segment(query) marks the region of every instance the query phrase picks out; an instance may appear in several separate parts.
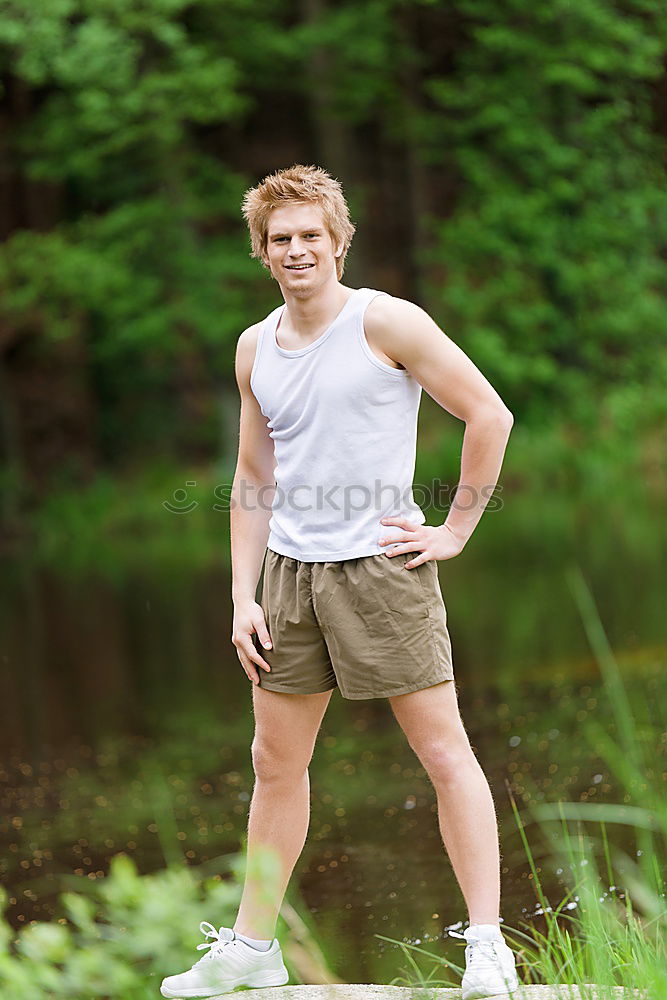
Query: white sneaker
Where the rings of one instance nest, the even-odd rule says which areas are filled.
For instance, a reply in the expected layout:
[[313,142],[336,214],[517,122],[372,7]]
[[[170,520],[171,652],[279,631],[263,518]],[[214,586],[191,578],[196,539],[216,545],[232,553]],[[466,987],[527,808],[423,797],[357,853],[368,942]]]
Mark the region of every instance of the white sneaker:
[[506,943],[499,928],[494,925],[475,925],[465,929],[463,934],[449,930],[450,935],[466,940],[467,944],[465,951],[466,968],[462,981],[462,1000],[478,1000],[500,994],[506,995],[518,990],[519,984],[516,973],[514,955]]
[[241,986],[256,988],[285,985],[290,978],[284,964],[279,943],[274,939],[269,950],[262,952],[252,947],[236,937],[233,929],[222,927],[218,930],[206,921],[202,921],[199,928],[207,940],[197,945],[197,950],[211,949],[193,965],[189,971],[164,978],[160,988],[162,996],[168,998],[213,998],[221,996]]

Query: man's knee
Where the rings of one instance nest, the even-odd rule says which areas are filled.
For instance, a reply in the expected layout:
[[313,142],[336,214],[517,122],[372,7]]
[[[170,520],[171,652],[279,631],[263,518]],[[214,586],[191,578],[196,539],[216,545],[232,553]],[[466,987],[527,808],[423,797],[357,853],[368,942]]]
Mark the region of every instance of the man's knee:
[[279,781],[292,782],[305,773],[312,757],[312,747],[302,747],[278,744],[270,739],[255,736],[251,748],[251,754],[254,773],[257,778],[264,781]]
[[417,755],[432,781],[436,783],[449,783],[458,781],[470,766],[479,766],[475,755],[466,737],[462,737],[454,742],[432,741],[419,747]]

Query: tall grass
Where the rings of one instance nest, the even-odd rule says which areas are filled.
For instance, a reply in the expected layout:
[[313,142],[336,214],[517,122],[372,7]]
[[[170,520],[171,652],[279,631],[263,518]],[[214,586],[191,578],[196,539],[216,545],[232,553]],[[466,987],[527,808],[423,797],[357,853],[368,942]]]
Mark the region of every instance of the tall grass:
[[[667,996],[667,910],[664,879],[667,868],[667,812],[654,728],[638,722],[643,695],[640,687],[629,695],[591,594],[579,567],[568,569],[568,581],[611,705],[611,725],[592,719],[584,727],[581,734],[604,760],[624,793],[622,803],[563,802],[539,803],[535,794],[526,795],[527,807],[523,814],[508,783],[508,796],[530,868],[543,929],[533,922],[517,927],[502,925],[505,938],[515,952],[520,983],[558,985],[566,996],[599,1000],[622,996],[636,996],[646,1000],[664,1000]],[[428,987],[457,985],[464,968],[424,948],[378,935],[402,948],[407,966],[392,984]],[[527,832],[537,824],[548,841],[552,865],[563,873],[568,889],[558,905],[552,905],[544,891]],[[636,846],[634,857],[614,844],[608,829],[619,823],[632,829]],[[431,962],[431,970],[425,975],[417,960],[418,955]]]

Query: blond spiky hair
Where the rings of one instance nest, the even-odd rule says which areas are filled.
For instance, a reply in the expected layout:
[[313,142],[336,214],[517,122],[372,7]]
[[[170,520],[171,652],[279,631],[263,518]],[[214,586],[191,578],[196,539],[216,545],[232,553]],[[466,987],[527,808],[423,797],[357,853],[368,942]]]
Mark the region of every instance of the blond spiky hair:
[[336,261],[337,276],[339,281],[343,275],[345,259],[356,228],[350,220],[348,207],[340,182],[321,167],[296,164],[265,177],[257,186],[246,191],[242,204],[242,212],[249,229],[252,247],[251,256],[262,260],[266,250],[269,218],[272,211],[281,206],[306,202],[318,205],[322,210],[334,244],[343,243],[343,251]]

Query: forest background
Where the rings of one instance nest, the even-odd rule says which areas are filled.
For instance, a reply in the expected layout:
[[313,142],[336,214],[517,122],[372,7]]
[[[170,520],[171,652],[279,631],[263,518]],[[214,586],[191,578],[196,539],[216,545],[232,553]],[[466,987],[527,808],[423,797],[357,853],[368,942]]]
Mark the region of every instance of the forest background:
[[[5,539],[40,536],[39,511],[62,527],[75,506],[99,527],[114,506],[116,528],[137,519],[155,531],[156,498],[207,468],[216,484],[231,480],[236,449],[238,401],[232,365],[239,333],[280,302],[279,289],[252,258],[239,207],[243,191],[270,171],[297,162],[322,164],[343,182],[357,228],[344,281],[379,288],[421,303],[488,377],[516,416],[504,488],[575,491],[598,503],[628,502],[637,487],[664,498],[667,352],[666,10],[653,0],[530,3],[526,0],[374,0],[364,3],[317,0],[52,0],[3,0],[0,22],[0,449],[2,456],[2,522]],[[454,460],[461,441],[442,411],[426,399],[421,412],[419,474],[437,475]]]
[[[0,706],[0,988],[12,1000],[48,987],[54,997],[153,997],[165,972],[187,967],[201,917],[232,922],[240,893],[243,841],[253,784],[251,691],[231,643],[228,497],[236,460],[239,403],[233,368],[237,336],[281,303],[279,288],[251,253],[239,206],[245,190],[273,170],[299,162],[320,164],[342,181],[357,229],[343,276],[347,285],[379,288],[421,304],[492,382],[515,418],[496,494],[461,556],[438,565],[452,639],[462,715],[495,797],[503,849],[503,917],[506,928],[543,927],[552,906],[582,946],[573,962],[557,927],[546,928],[553,964],[517,935],[522,981],[613,982],[665,995],[666,753],[665,512],[667,478],[667,7],[650,0],[0,0]],[[432,788],[382,699],[349,702],[333,695],[312,762],[312,821],[279,929],[293,982],[408,982],[398,943],[433,941],[433,968],[451,984],[449,926],[462,926],[463,902],[441,846]],[[422,394],[415,483],[444,490],[424,505],[429,523],[442,523],[459,474],[464,425]],[[586,917],[580,866],[563,859],[562,809],[578,843],[589,840],[604,874],[590,884],[605,913]],[[100,922],[119,931],[107,950],[96,947]],[[630,899],[642,919],[635,932],[625,910]],[[526,860],[516,802],[533,856]]]

